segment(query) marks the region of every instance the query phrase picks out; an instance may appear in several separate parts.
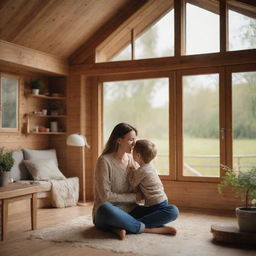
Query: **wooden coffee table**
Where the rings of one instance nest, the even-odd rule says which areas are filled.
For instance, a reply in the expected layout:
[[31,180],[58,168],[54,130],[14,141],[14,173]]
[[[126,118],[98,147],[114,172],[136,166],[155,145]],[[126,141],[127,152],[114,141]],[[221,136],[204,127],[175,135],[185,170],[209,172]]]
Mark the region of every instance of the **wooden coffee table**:
[[31,201],[31,226],[33,230],[36,229],[37,223],[37,200],[36,193],[40,191],[40,186],[38,185],[23,184],[15,183],[11,183],[6,186],[2,187],[0,187],[0,199],[2,202],[2,207],[1,215],[2,213],[1,224],[1,240],[5,240],[7,238],[8,216],[8,203],[16,201],[26,199],[30,199]]

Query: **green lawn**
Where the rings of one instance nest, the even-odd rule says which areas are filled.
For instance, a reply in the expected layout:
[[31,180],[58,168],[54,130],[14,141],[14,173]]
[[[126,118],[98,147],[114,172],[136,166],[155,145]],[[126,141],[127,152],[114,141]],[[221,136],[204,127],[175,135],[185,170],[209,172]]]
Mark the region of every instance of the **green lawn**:
[[[219,155],[219,141],[216,139],[210,139],[198,138],[184,137],[184,155]],[[158,155],[165,155],[165,157],[158,157],[156,160],[156,165],[158,169],[160,174],[168,174],[168,167],[169,163],[168,154],[168,142],[165,140],[154,140],[154,141],[158,148]],[[256,155],[256,139],[242,139],[238,140],[234,140],[233,150],[235,155]],[[219,158],[186,158],[185,162],[190,165],[201,164],[210,164],[219,165]],[[204,176],[219,176],[219,167],[214,168],[200,167],[192,167],[200,172]],[[252,164],[256,165],[256,158],[243,158],[240,163],[243,164]],[[235,164],[237,160],[235,158],[234,162]]]

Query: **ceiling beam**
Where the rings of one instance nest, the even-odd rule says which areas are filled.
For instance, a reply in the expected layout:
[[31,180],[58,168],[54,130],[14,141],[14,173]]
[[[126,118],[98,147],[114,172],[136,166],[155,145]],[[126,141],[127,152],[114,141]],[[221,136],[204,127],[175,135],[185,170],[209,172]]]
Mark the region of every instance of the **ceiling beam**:
[[253,1],[227,1],[229,9],[230,9],[237,12],[250,17],[252,18],[256,18],[256,3]]
[[92,36],[69,57],[69,62],[72,64],[79,64],[84,63],[84,62],[91,54],[95,52],[96,47],[102,42],[117,29],[121,26],[122,23],[124,22],[139,9],[146,4],[150,0],[140,0],[135,3],[136,4],[131,4],[131,0],[128,5],[123,8],[124,11],[119,12],[114,18],[107,22],[97,31]]
[[12,65],[16,67],[18,66],[24,69],[32,71],[45,73],[49,74],[64,75],[68,75],[68,65],[67,61],[56,56],[28,48],[15,44],[1,40],[0,41],[0,63],[5,65],[5,62],[8,66]]
[[136,60],[130,61],[106,62],[102,63],[88,64],[74,65],[70,67],[70,74],[83,74],[89,76],[116,75],[117,74],[142,73],[156,71],[166,71],[186,69],[199,68],[211,67],[215,66],[217,67],[221,66],[232,65],[247,64],[256,63],[256,50],[255,49],[251,50],[235,51],[223,53],[215,53],[195,55],[170,57],[151,59]]

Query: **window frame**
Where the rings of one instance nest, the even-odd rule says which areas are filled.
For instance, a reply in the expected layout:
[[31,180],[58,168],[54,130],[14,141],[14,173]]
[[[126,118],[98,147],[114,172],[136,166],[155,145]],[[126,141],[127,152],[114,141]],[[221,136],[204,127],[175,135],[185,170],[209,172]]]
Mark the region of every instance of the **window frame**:
[[219,131],[224,128],[224,135],[223,139],[220,139],[220,164],[226,164],[226,125],[225,120],[226,116],[225,91],[225,72],[224,68],[208,68],[192,69],[177,71],[177,93],[176,91],[177,99],[177,117],[176,121],[177,129],[177,181],[194,181],[215,182],[219,182],[221,175],[222,177],[222,171],[220,167],[220,177],[184,176],[183,173],[183,102],[182,79],[183,76],[195,75],[214,74],[219,74]]
[[[226,84],[227,98],[227,102],[230,103],[226,106],[227,108],[227,116],[226,120],[227,130],[227,136],[226,134],[227,140],[227,160],[226,165],[227,165],[233,168],[233,138],[232,117],[232,73],[249,72],[256,72],[256,64],[244,64],[242,65],[228,66],[226,69]],[[223,171],[224,175],[225,171]]]
[[[0,132],[12,133],[16,133],[20,131],[20,93],[20,78],[19,76],[7,73],[0,72]],[[1,100],[2,96],[2,77],[12,78],[17,80],[16,97],[16,103],[17,101],[16,108],[16,124],[17,124],[15,128],[6,128],[2,127],[2,104]]]
[[[103,114],[104,116],[103,103],[104,99],[103,90],[104,82],[115,82],[127,80],[155,79],[160,78],[169,78],[169,125],[168,123],[169,129],[169,173],[166,175],[159,175],[162,180],[176,180],[177,175],[176,174],[176,154],[177,156],[176,147],[176,125],[171,125],[176,119],[176,75],[174,71],[168,72],[164,71],[162,72],[153,72],[150,74],[144,73],[146,74],[135,74],[111,76],[101,77],[98,81],[99,91],[101,104],[100,108],[101,138],[101,148],[100,146],[101,152],[104,146],[103,141],[104,134],[103,133]],[[138,128],[139,131],[139,127]]]

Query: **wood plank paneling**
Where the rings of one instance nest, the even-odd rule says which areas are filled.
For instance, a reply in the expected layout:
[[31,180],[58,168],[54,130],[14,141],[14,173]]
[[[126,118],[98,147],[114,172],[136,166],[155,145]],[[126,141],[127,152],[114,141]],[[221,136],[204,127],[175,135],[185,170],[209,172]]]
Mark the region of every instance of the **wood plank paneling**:
[[87,200],[92,199],[93,195],[93,170],[92,165],[91,150],[94,147],[92,146],[91,135],[92,128],[91,119],[92,118],[91,111],[92,107],[91,90],[90,80],[82,76],[69,76],[68,81],[68,100],[67,104],[68,114],[68,134],[77,133],[84,135],[87,139],[88,143],[93,147],[90,149],[85,148],[85,169],[86,175],[84,181],[82,179],[82,170],[83,152],[81,148],[68,146],[67,149],[67,172],[69,176],[75,176],[79,177],[80,183],[80,198],[82,198],[82,188],[81,184],[85,181],[86,195]]
[[70,63],[74,64],[78,64],[82,63],[90,56],[91,52],[95,52],[96,47],[111,35],[115,30],[119,29],[120,25],[121,25],[140,8],[147,2],[144,0],[140,0],[142,1],[136,1],[135,0],[133,4],[128,3],[121,11],[110,20],[101,26],[98,31],[95,31],[95,33],[71,55],[69,59]]
[[169,181],[163,180],[164,187],[170,203],[177,205],[180,207],[203,208],[209,209],[230,210],[234,209],[236,207],[242,206],[245,204],[238,198],[234,198],[234,192],[230,190],[225,190],[225,194],[224,192],[223,195],[218,194],[217,187],[215,183],[197,182],[185,182]]
[[69,56],[86,41],[105,23],[120,12],[127,5],[133,6],[142,0],[135,0],[131,1],[127,0],[108,0],[106,5],[106,0],[78,0],[74,1],[68,0],[35,0],[31,1],[23,0],[6,0],[1,2],[0,15],[0,39],[37,50],[62,57],[66,58]]

